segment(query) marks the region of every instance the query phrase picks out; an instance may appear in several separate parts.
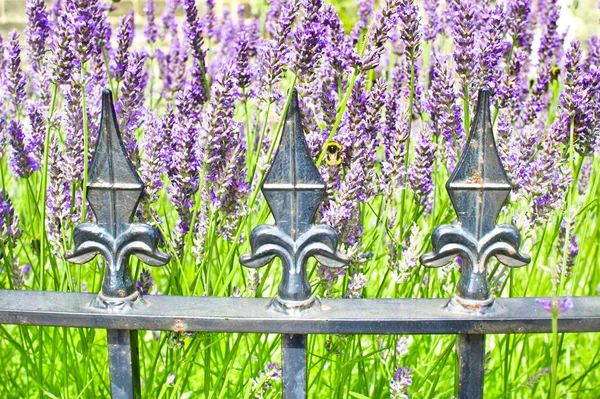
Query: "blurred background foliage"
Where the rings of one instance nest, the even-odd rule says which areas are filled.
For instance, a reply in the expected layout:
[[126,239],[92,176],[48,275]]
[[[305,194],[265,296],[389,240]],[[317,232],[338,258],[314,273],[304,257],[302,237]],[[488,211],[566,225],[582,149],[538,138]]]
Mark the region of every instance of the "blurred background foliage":
[[[598,22],[600,18],[600,0],[561,0],[563,7],[561,19],[559,23],[561,30],[567,32],[567,43],[570,38],[585,39],[594,34],[600,34]],[[0,33],[4,36],[12,29],[22,30],[26,22],[25,6],[26,0],[0,0]],[[348,32],[357,20],[357,0],[326,0],[336,8]],[[259,14],[262,7],[268,7],[269,0],[215,0],[216,6],[219,11],[235,9],[242,5],[248,6],[247,12],[254,14]],[[113,2],[116,9],[112,14],[112,20],[116,24],[121,16],[125,14],[133,7],[138,15],[143,15],[144,0],[121,0]],[[157,12],[161,13],[166,0],[156,0]],[[198,7],[202,10],[204,5],[204,0],[197,0]],[[143,22],[139,17],[137,21],[140,27]],[[54,0],[46,0],[49,5]],[[376,0],[376,4],[382,1]]]

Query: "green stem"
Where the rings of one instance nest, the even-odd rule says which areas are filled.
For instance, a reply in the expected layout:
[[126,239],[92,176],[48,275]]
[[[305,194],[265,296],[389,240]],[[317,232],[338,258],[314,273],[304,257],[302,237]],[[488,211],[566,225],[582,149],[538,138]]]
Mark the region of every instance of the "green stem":
[[[81,85],[82,99],[83,129],[84,137],[84,148],[83,159],[84,165],[82,191],[82,195],[81,222],[85,221],[86,217],[87,209],[87,195],[88,173],[89,144],[89,134],[88,119],[87,110],[86,93],[86,89],[84,84]],[[82,81],[85,77],[85,62],[82,66]]]
[[[41,205],[40,230],[41,237],[40,238],[40,289],[45,290],[44,278],[45,272],[44,274],[46,259],[46,248],[47,238],[45,228],[47,191],[48,179],[49,152],[51,125],[51,123],[48,123],[45,134],[44,149],[44,154],[42,170],[42,180],[40,192]],[[52,99],[48,119],[51,120],[56,106],[57,92],[58,86],[52,82]]]

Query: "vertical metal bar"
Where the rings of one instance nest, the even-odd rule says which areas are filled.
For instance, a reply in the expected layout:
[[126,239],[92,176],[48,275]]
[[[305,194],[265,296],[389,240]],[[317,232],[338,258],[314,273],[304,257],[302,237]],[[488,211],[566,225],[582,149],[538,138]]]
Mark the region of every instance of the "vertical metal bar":
[[138,350],[138,338],[137,331],[125,330],[107,330],[107,334],[111,392],[112,399],[141,399],[140,386],[139,357]]
[[305,399],[307,396],[307,368],[306,345],[306,335],[298,334],[282,334],[282,357],[283,399]]
[[459,399],[483,399],[484,377],[485,340],[485,335],[472,335],[459,335],[458,340],[459,374]]

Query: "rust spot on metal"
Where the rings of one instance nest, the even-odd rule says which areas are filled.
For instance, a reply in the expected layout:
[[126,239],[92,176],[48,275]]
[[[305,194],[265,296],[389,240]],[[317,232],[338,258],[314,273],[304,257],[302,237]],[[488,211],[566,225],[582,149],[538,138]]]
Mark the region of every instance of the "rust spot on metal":
[[484,181],[480,172],[478,171],[476,171],[469,177],[468,182],[483,185]]
[[185,331],[185,325],[183,321],[178,319],[175,324],[175,327],[173,331],[177,333],[180,333]]

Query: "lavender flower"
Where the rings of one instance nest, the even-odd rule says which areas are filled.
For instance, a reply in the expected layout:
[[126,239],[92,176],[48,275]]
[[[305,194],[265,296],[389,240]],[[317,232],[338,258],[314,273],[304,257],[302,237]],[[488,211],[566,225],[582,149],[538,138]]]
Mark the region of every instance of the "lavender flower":
[[202,25],[198,15],[198,11],[195,4],[195,0],[183,0],[182,8],[185,10],[186,18],[185,31],[189,49],[194,61],[191,72],[192,82],[198,82],[192,88],[191,97],[194,102],[193,107],[197,107],[206,101],[207,95],[205,87],[206,73],[206,53],[203,48],[204,44],[203,38]]
[[129,48],[131,47],[134,37],[134,13],[132,8],[129,13],[121,18],[117,34],[117,47],[115,53],[112,71],[113,78],[118,82],[122,80],[125,74],[127,68],[129,55]]
[[429,41],[433,42],[436,38],[443,30],[440,19],[440,15],[438,14],[437,10],[440,4],[440,0],[423,0],[423,6],[425,13],[427,23],[424,26],[424,30],[423,37],[425,41]]
[[71,27],[65,14],[61,13],[57,17],[54,29],[54,36],[52,40],[52,44],[54,49],[50,56],[50,64],[52,69],[51,76],[51,80],[56,84],[66,84],[72,77],[72,73],[77,66],[75,56],[73,49],[73,36],[71,32]]
[[587,154],[591,149],[591,144],[595,142],[596,133],[593,129],[594,119],[594,105],[587,101],[588,96],[600,89],[600,76],[598,72],[587,77],[582,68],[582,58],[581,43],[576,40],[571,43],[565,57],[565,68],[566,72],[565,85],[558,100],[560,105],[556,120],[551,128],[561,142],[568,142],[570,135],[570,127],[573,123],[575,149],[581,154]]
[[519,108],[519,104],[523,103],[527,94],[527,85],[525,80],[524,71],[526,71],[526,65],[528,54],[523,50],[519,48],[514,48],[513,52],[507,72],[503,72],[500,78],[500,83],[496,91],[495,95],[498,107],[506,107],[512,114],[516,114]]
[[144,28],[144,34],[149,44],[153,44],[157,40],[158,34],[158,28],[155,21],[155,14],[156,8],[154,0],[146,0],[146,2],[143,10],[146,16],[146,20]]
[[498,5],[487,14],[486,27],[482,33],[482,39],[479,43],[481,58],[480,57],[479,73],[477,77],[478,86],[486,85],[495,95],[497,82],[499,82],[503,71],[500,62],[510,43],[503,40],[506,33],[506,15],[504,9]]
[[392,276],[394,282],[399,283],[406,281],[412,272],[412,271],[417,265],[417,261],[422,243],[419,238],[420,230],[417,224],[415,222],[411,227],[410,237],[406,240],[402,246],[402,250],[400,254],[398,254],[398,247],[392,239],[388,245],[388,252],[389,256],[388,265],[393,271]]
[[561,151],[558,135],[553,132],[554,128],[540,138],[541,148],[536,154],[535,158],[529,162],[528,167],[522,172],[523,191],[525,195],[531,198],[532,209],[530,215],[530,222],[537,224],[542,223],[548,220],[553,211],[561,209],[564,204],[565,194],[567,188],[571,182],[571,177],[570,173],[567,169],[567,163]]
[[542,309],[547,312],[553,314],[553,305],[555,305],[557,309],[558,315],[564,314],[572,310],[574,306],[572,299],[570,295],[566,295],[565,297],[560,297],[553,303],[552,299],[550,298],[545,299],[537,298],[536,302],[541,305]]
[[27,142],[20,122],[12,119],[9,123],[8,128],[9,148],[8,157],[9,165],[16,177],[27,178],[34,172],[39,169],[39,165],[36,161],[35,156],[29,143]]
[[462,110],[457,103],[458,96],[454,90],[455,83],[450,69],[448,65],[449,58],[442,56],[434,56],[430,74],[431,80],[431,84],[425,104],[425,108],[428,112],[432,122],[430,126],[432,133],[436,135],[440,135],[443,139],[441,150],[441,159],[443,163],[447,164],[449,172],[452,172],[456,163],[458,150],[459,152],[464,142],[465,134],[462,122]]
[[155,202],[159,199],[159,192],[162,187],[162,182],[161,177],[166,171],[161,145],[164,141],[164,131],[165,129],[161,123],[154,115],[150,114],[147,121],[147,127],[142,144],[144,155],[140,159],[140,172],[144,183],[145,197],[150,203]]
[[433,205],[433,196],[434,192],[433,179],[433,167],[435,160],[436,144],[432,142],[426,130],[422,130],[416,149],[416,155],[414,163],[412,164],[408,174],[408,181],[415,195],[416,202],[425,208],[427,212],[431,212]]
[[7,193],[0,191],[0,236],[2,239],[0,242],[5,243],[10,243],[14,246],[23,233],[19,227],[19,219],[15,212],[12,202]]
[[34,72],[39,73],[45,54],[47,40],[50,32],[50,28],[44,0],[27,0],[26,5],[26,10],[28,17],[28,22],[25,31],[26,41],[28,45],[28,55],[30,64]]
[[41,166],[43,160],[44,142],[46,131],[46,126],[42,112],[42,104],[30,101],[26,102],[25,109],[29,124],[29,131],[26,136],[27,140],[27,153],[31,154],[31,157],[35,164],[34,169],[38,170]]
[[557,0],[546,0],[546,6],[541,15],[540,27],[542,28],[542,34],[538,51],[540,65],[551,63],[553,55],[557,55],[557,54],[563,46],[564,35],[558,32],[558,20],[560,16],[561,6]]
[[144,67],[148,55],[142,51],[135,51],[130,54],[127,69],[125,73],[121,94],[117,101],[116,111],[120,116],[120,129],[123,135],[123,139],[129,158],[135,165],[139,165],[139,152],[134,132],[141,124],[144,111],[144,90],[146,86],[148,78],[148,74]]
[[475,30],[477,25],[475,4],[469,0],[451,0],[449,7],[452,13],[452,18],[450,27],[452,36],[454,43],[453,57],[456,65],[456,69],[463,92],[470,90],[474,75],[478,75],[477,65],[478,57],[477,49],[475,45]]
[[398,368],[394,374],[394,377],[390,384],[390,399],[408,399],[409,395],[407,391],[408,387],[412,385],[412,375],[413,370],[407,366],[402,368]]
[[[4,40],[1,34],[0,35],[0,68],[1,66],[3,71],[4,71],[6,67],[6,61],[5,51]],[[2,76],[0,73],[0,78],[2,78]],[[1,90],[0,92],[0,96],[2,94]]]
[[166,383],[169,385],[174,385],[175,383],[176,374],[172,373],[170,373],[166,380]]
[[267,365],[265,370],[261,371],[257,377],[252,379],[252,389],[254,394],[254,398],[258,399],[262,399],[267,392],[272,387],[273,383],[281,381],[282,373],[281,368],[278,363],[275,362],[267,364]]
[[249,269],[247,273],[247,283],[246,287],[247,291],[247,296],[252,297],[254,297],[260,284],[260,275],[258,269]]
[[[206,0],[205,11],[202,20],[202,24],[207,37],[212,39],[216,36],[216,32],[217,18],[215,14],[215,4],[214,0]],[[243,15],[240,19],[240,21],[244,21]]]
[[357,44],[362,33],[367,27],[369,21],[373,12],[374,0],[357,0],[358,6],[358,20],[353,27],[350,35],[352,39],[354,44]]
[[174,37],[169,45],[169,52],[165,55],[160,48],[154,52],[158,62],[160,74],[163,82],[165,92],[161,95],[168,98],[181,91],[185,83],[186,65],[188,59],[188,55],[184,48],[180,44],[178,37]]
[[67,13],[70,23],[70,29],[73,39],[71,42],[75,54],[82,65],[89,60],[93,52],[98,51],[94,45],[96,40],[100,37],[98,30],[100,26],[100,10],[98,0],[70,0],[67,4],[65,12]]
[[[414,4],[414,0],[401,0],[399,4],[398,20],[400,29],[400,37],[404,46],[404,54],[408,64],[411,65],[414,69],[414,60],[419,57],[421,53],[420,44],[421,39],[420,24],[419,10],[418,6]],[[411,66],[409,67],[409,75]]]
[[65,85],[63,92],[65,103],[61,112],[61,116],[60,120],[62,131],[65,132],[65,156],[66,164],[64,170],[68,181],[75,185],[82,181],[83,175],[83,142],[80,138],[83,127],[83,111],[79,100],[81,87],[77,86]]
[[31,265],[27,264],[22,267],[20,265],[20,261],[18,257],[13,257],[13,260],[11,266],[12,289],[20,290],[24,288],[25,281],[29,272],[31,271]]
[[519,198],[519,191],[527,182],[527,169],[531,166],[530,161],[534,156],[540,140],[541,136],[539,129],[535,126],[527,125],[517,134],[513,131],[512,126],[507,126],[511,133],[506,136],[502,133],[502,126],[509,123],[502,118],[498,124],[498,137],[502,139],[499,146],[499,153],[508,176],[514,186],[513,199]]
[[178,27],[175,16],[176,11],[180,4],[182,0],[167,0],[162,14],[161,15],[161,29],[160,36],[163,40],[170,34],[173,38],[177,37]]
[[149,291],[153,285],[154,279],[150,273],[150,270],[143,267],[140,273],[140,278],[136,282],[136,288],[139,293],[143,295],[148,295]]
[[[206,110],[205,117],[202,122],[201,139],[200,143],[206,143],[198,147],[199,156],[204,162],[206,173],[205,178],[212,183],[209,189],[210,202],[226,216],[236,218],[242,210],[241,205],[242,201],[249,192],[249,188],[246,182],[246,171],[243,154],[246,150],[246,144],[240,134],[238,123],[234,121],[234,102],[237,97],[236,84],[233,64],[227,64],[214,85],[210,103]],[[223,232],[233,228],[226,223]]]
[[532,16],[531,7],[531,0],[510,0],[507,5],[507,26],[509,35],[512,37],[513,42],[513,46],[519,47],[526,51],[530,50],[533,38],[532,26],[531,21]]
[[404,336],[398,338],[395,349],[396,353],[400,358],[406,356],[409,352],[409,348],[412,344],[413,342],[413,337],[411,336]]
[[380,58],[384,51],[384,47],[389,38],[390,32],[396,22],[397,14],[399,11],[403,0],[386,0],[380,12],[376,15],[373,23],[373,27],[369,30],[368,39],[368,46],[362,61],[362,69],[367,70],[375,68],[379,63]]
[[322,0],[301,0],[304,13],[304,17],[296,28],[294,34],[294,44],[293,49],[295,58],[291,68],[298,78],[300,83],[309,82],[319,61],[323,48],[324,26],[320,23],[319,14],[322,7]]
[[332,297],[334,293],[334,287],[339,277],[345,275],[346,271],[345,269],[337,269],[329,268],[323,265],[320,265],[318,271],[318,275],[321,287],[323,288],[323,297]]
[[26,81],[21,68],[21,48],[19,42],[19,35],[17,31],[11,31],[9,35],[7,67],[5,74],[5,92],[8,96],[6,99],[9,105],[9,110],[10,114],[14,115],[18,112],[20,105],[23,101],[25,96],[25,89]]
[[167,170],[167,174],[171,183],[167,188],[169,196],[179,215],[179,219],[174,234],[175,247],[181,250],[182,238],[188,233],[193,214],[192,210],[194,202],[191,196],[197,192],[199,187],[198,174],[199,163],[196,155],[195,144],[198,140],[198,129],[190,120],[183,117],[179,118],[175,116],[173,107],[169,104],[163,119],[165,142],[164,150],[162,154]]
[[271,92],[274,86],[281,80],[288,57],[288,49],[287,40],[291,32],[292,26],[299,10],[299,2],[291,1],[285,4],[281,11],[281,16],[275,28],[275,32],[272,39],[260,50],[259,59],[262,60],[260,66],[261,86],[269,89],[268,92],[261,95],[261,99],[271,102],[274,101]]
[[361,293],[363,288],[365,287],[367,282],[365,274],[358,272],[360,273],[351,274],[349,277],[348,290],[346,294],[346,298],[358,298],[362,297]]
[[557,247],[559,256],[557,262],[559,266],[558,277],[562,274],[563,257],[565,256],[565,250],[566,252],[566,259],[564,262],[565,266],[564,275],[566,277],[570,276],[573,266],[574,268],[575,260],[579,252],[578,237],[574,232],[575,224],[575,219],[573,214],[571,214],[570,222],[568,227],[569,231],[568,243],[565,242],[567,234],[567,220],[563,219],[560,226]]
[[[48,173],[48,182],[46,207],[47,211],[46,227],[49,240],[55,248],[62,248],[63,240],[66,236],[66,232],[70,231],[71,188],[70,180],[66,173],[65,166],[67,163],[63,152],[59,149],[58,138],[56,134],[53,134],[50,141],[49,149],[49,158],[54,161],[49,164]],[[58,253],[62,251],[55,251]]]
[[383,138],[384,155],[381,165],[382,176],[381,189],[383,193],[392,198],[399,190],[403,189],[404,184],[405,168],[404,162],[406,158],[406,144],[409,137],[408,119],[410,118],[406,105],[398,101],[395,93],[391,89],[386,98],[386,115],[384,127],[382,134]]
[[249,88],[254,74],[251,68],[250,62],[250,58],[256,54],[256,50],[253,39],[250,33],[247,29],[242,29],[242,31],[238,33],[238,36],[235,47],[236,55],[236,66],[237,84],[246,97],[244,98],[248,98],[249,94],[245,92],[247,88]]
[[535,388],[541,378],[551,373],[551,367],[547,367],[539,370],[533,375],[528,378],[527,380],[526,387],[530,388],[531,389]]

